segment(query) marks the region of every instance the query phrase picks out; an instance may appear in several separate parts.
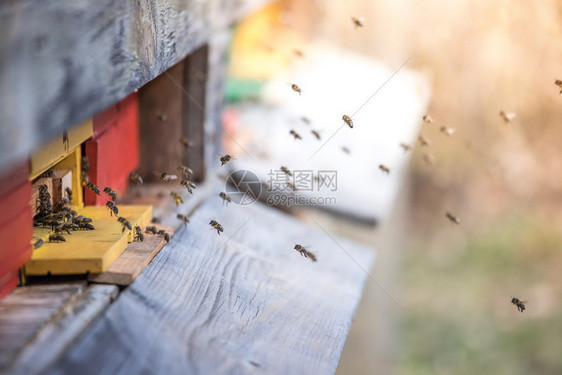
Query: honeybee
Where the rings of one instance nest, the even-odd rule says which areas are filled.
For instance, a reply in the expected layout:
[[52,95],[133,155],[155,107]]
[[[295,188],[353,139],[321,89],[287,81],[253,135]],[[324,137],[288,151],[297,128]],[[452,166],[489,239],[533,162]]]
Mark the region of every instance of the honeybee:
[[144,235],[140,226],[135,226],[135,233],[134,240],[143,241],[144,241]]
[[350,128],[353,128],[354,126],[352,119],[348,115],[344,115],[343,114],[342,119]]
[[560,80],[555,80],[554,84],[560,88],[561,89],[560,94],[562,94],[562,81]]
[[160,180],[164,182],[167,182],[172,180],[176,180],[178,178],[177,175],[170,175],[164,172],[160,174]]
[[511,303],[517,306],[518,311],[523,312],[526,308],[525,303],[527,303],[525,300],[525,302],[520,300],[517,298],[513,297],[511,301]]
[[98,187],[94,184],[90,182],[89,181],[86,185],[86,187],[92,191],[99,196],[101,196],[101,193],[99,187]]
[[292,174],[290,170],[287,167],[283,166],[282,166],[280,167],[281,171],[282,171],[289,176],[292,176]]
[[62,224],[54,228],[54,233],[57,234],[61,234],[65,232],[69,234],[67,235],[71,235],[70,230],[68,229],[63,228],[62,225]]
[[69,149],[69,138],[67,130],[65,129],[63,132],[62,139],[65,150],[66,151],[70,150]]
[[133,228],[131,224],[126,218],[122,217],[118,217],[118,223],[119,221],[122,225],[122,233],[126,230],[124,229],[132,230]]
[[321,140],[321,137],[319,132],[315,130],[311,130],[311,133],[319,140]]
[[141,185],[143,184],[143,180],[141,176],[138,174],[134,172],[131,172],[129,176],[129,179],[134,183],[137,185]]
[[158,110],[156,111],[155,112],[155,116],[162,122],[167,122],[167,116],[162,112]]
[[456,129],[450,128],[446,126],[441,126],[440,129],[441,132],[450,137],[452,135],[455,133]]
[[145,232],[147,233],[151,233],[155,235],[159,232],[157,231],[156,227],[152,226],[148,226],[145,228]]
[[409,145],[405,143],[400,143],[400,147],[404,150],[404,154],[405,153],[409,151],[411,151],[412,147]]
[[39,240],[35,242],[33,246],[34,246],[34,249],[38,249],[39,248],[43,245],[44,241],[41,239],[39,239]]
[[106,206],[110,211],[110,215],[113,216],[113,215],[117,216],[119,212],[117,205],[112,201],[108,201],[106,202]]
[[70,187],[66,187],[65,191],[67,194],[69,202],[70,200],[71,202],[72,198],[73,193],[71,188]]
[[304,52],[303,54],[302,50],[295,48],[294,50],[293,48],[293,53],[298,57],[303,58],[304,56]]
[[51,168],[49,169],[43,173],[42,173],[40,177],[45,178],[53,178],[55,177],[55,173],[53,169]]
[[293,83],[292,85],[291,83],[291,86],[292,90],[299,93],[299,97],[300,96],[302,91],[300,87],[297,85]]
[[344,146],[341,147],[343,148],[341,148],[344,153],[349,154],[350,154],[350,149],[348,147]]
[[352,16],[351,19],[356,29],[358,27],[363,27],[364,25],[363,23],[365,19],[363,18],[365,17],[356,17]]
[[460,224],[460,219],[454,215],[448,212],[447,211],[446,216],[451,222],[452,222],[458,225]]
[[516,117],[516,113],[513,112],[507,113],[505,111],[501,110],[499,113],[500,117],[506,122],[504,123],[509,123]]
[[180,185],[186,187],[186,188],[190,194],[194,194],[193,193],[192,189],[196,189],[196,185],[190,180],[186,179],[182,179],[182,180],[180,183]]
[[227,207],[229,202],[230,204],[232,201],[230,197],[224,192],[220,192],[219,195],[219,197],[223,199],[223,206],[225,203]]
[[421,135],[417,137],[419,138],[418,139],[422,147],[423,146],[429,146],[430,142],[428,139]]
[[182,220],[180,221],[184,221],[183,222],[187,227],[187,225],[190,221],[189,220],[185,215],[181,214],[177,214],[177,219]]
[[216,154],[220,157],[221,165],[222,166],[229,162],[232,159],[234,159],[231,155],[227,154],[224,155]]
[[213,220],[210,220],[209,224],[212,228],[217,230],[217,234],[221,235],[220,234],[220,232],[223,232],[224,230],[221,224],[216,221],[217,220],[211,219]]
[[175,192],[171,192],[170,194],[175,201],[176,206],[180,206],[179,205],[184,203],[183,199],[182,198],[179,194]]
[[290,130],[290,134],[294,137],[295,141],[297,139],[302,139],[302,137],[294,130]]
[[162,230],[164,229],[160,230],[156,233],[160,236],[167,242],[169,242],[170,238],[169,234],[164,230]]
[[388,175],[390,173],[390,169],[386,166],[382,164],[378,166],[380,167],[379,168],[382,172],[387,174]]
[[95,229],[93,225],[87,222],[80,222],[78,225],[79,229],[92,230],[94,230]]
[[426,153],[423,156],[423,161],[428,165],[433,165],[435,162],[435,157],[433,155]]
[[311,121],[306,117],[305,116],[301,116],[300,118],[305,124],[310,125]]
[[181,144],[188,150],[194,147],[194,142],[188,140],[188,138],[181,138],[180,141]]
[[116,201],[117,200],[117,196],[116,192],[109,187],[105,187],[103,191],[109,196],[111,197],[112,201]]
[[181,165],[177,167],[177,169],[183,176],[187,178],[191,178],[192,177],[194,173],[192,169],[186,166],[182,165]]
[[429,123],[433,123],[433,118],[432,118],[428,115],[424,115],[422,118],[422,120],[426,123],[431,124]]
[[303,256],[311,259],[311,261],[316,262],[317,260],[315,255],[309,251],[303,246],[298,244],[296,244],[294,248],[297,251]]
[[66,242],[66,240],[62,235],[58,234],[52,234],[50,235],[49,236],[49,242]]

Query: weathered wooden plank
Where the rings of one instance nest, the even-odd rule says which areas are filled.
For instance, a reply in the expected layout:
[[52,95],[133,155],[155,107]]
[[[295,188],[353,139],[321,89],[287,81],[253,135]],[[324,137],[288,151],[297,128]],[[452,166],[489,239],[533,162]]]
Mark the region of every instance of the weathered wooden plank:
[[57,315],[38,333],[33,341],[24,346],[15,359],[10,369],[10,374],[40,374],[54,362],[73,342],[91,322],[95,320],[118,295],[118,288],[113,285],[92,285],[58,311]]
[[0,6],[0,33],[5,36],[0,40],[0,53],[2,64],[0,78],[0,170],[15,161],[26,157],[34,148],[123,98],[175,64],[200,45],[215,31],[225,27],[269,0],[212,1],[166,0],[115,1],[111,0],[60,1],[55,4],[33,0],[20,1],[4,1]]
[[[111,265],[105,272],[97,274],[90,274],[87,279],[92,282],[121,285],[123,286],[130,285],[136,278],[148,265],[166,243],[163,237],[156,235],[144,233],[144,241],[137,241],[131,242],[123,252]],[[155,224],[150,224],[159,230],[164,229],[172,239],[174,232],[174,227]]]
[[67,302],[84,288],[85,283],[76,283],[72,284],[62,284],[39,286],[19,287],[0,302],[0,372],[5,373],[12,364],[20,350],[28,343],[32,341],[37,334]]
[[[177,232],[175,237],[159,254],[148,267],[93,326],[87,330],[53,367],[49,373],[117,374],[126,373],[191,373],[211,374],[261,372],[271,374],[325,374],[334,372],[367,275],[355,263],[368,270],[373,258],[371,250],[337,237],[337,244],[323,232],[259,203],[243,206],[222,207],[220,201],[211,199],[196,211],[187,227]],[[293,251],[295,243],[310,244],[319,261],[315,263]],[[220,236],[208,226],[209,218],[216,218],[224,227],[224,233]]]

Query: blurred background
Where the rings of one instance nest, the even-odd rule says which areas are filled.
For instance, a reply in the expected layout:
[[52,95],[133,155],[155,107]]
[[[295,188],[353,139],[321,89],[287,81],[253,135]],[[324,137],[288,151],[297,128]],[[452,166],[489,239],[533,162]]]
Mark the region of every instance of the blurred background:
[[[263,83],[291,66],[297,48],[306,56],[308,50],[326,43],[369,57],[393,71],[413,55],[406,67],[423,74],[432,88],[427,113],[435,120],[431,124],[419,122],[419,133],[431,141],[428,147],[415,146],[390,217],[374,229],[333,217],[316,218],[336,233],[376,247],[377,263],[371,274],[381,285],[369,281],[341,359],[338,373],[371,374],[558,374],[562,373],[562,258],[560,254],[562,227],[561,130],[562,96],[554,81],[562,77],[562,3],[557,1],[485,0],[427,1],[396,0],[360,1],[282,0],[237,26],[226,98],[232,103],[258,100]],[[513,296],[528,302],[526,311],[521,313],[509,302]],[[444,215],[448,210],[460,218],[460,225],[452,224]],[[364,16],[364,26],[356,29],[350,19]],[[456,130],[449,138],[439,130],[443,125]],[[500,110],[517,115],[507,122],[499,115]]]

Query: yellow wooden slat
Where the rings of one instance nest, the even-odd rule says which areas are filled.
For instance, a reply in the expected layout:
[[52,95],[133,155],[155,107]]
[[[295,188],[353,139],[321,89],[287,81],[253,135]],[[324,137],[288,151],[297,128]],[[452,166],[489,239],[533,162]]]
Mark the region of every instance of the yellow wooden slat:
[[[79,214],[92,218],[92,223],[96,229],[92,231],[73,231],[71,235],[65,235],[67,242],[55,243],[45,242],[43,246],[33,252],[32,258],[25,266],[26,275],[67,274],[100,273],[105,271],[111,264],[124,250],[132,238],[131,231],[121,232],[122,227],[115,217],[110,216],[109,212],[104,206],[87,206],[77,210]],[[152,221],[152,206],[119,206],[119,214],[131,222],[133,226],[138,225],[143,227]],[[49,229],[35,228],[34,237],[48,237]]]
[[59,162],[69,155],[85,141],[93,135],[93,124],[91,119],[86,121],[68,130],[68,136],[69,142],[67,146],[63,142],[63,136],[61,134],[51,141],[39,149],[31,155],[30,175],[30,179],[33,180],[45,171]]

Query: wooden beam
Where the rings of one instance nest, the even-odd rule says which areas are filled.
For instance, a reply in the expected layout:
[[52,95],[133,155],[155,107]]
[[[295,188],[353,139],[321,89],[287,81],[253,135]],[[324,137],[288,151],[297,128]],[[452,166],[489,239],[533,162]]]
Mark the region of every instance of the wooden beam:
[[70,0],[59,1],[55,5],[35,0],[1,2],[0,8],[0,33],[4,36],[0,41],[0,55],[8,57],[2,61],[0,84],[0,172],[13,162],[25,158],[33,149],[78,123],[115,103],[174,65],[207,40],[215,31],[223,29],[271,0],[209,1],[142,0],[137,1],[89,0],[77,2]]
[[[92,327],[86,335],[82,335],[53,367],[53,373],[72,373],[95,368],[95,373],[194,373],[215,374],[260,372],[271,374],[331,374],[335,372],[339,357],[366,279],[373,257],[369,249],[346,240],[334,237],[335,241],[323,232],[259,203],[243,206],[223,207],[219,199],[210,199],[196,211],[187,227],[178,231],[173,239],[158,255],[149,266]],[[295,243],[309,244],[319,258],[315,264],[294,250]],[[220,237],[208,224],[210,218],[216,218],[225,228]]]

